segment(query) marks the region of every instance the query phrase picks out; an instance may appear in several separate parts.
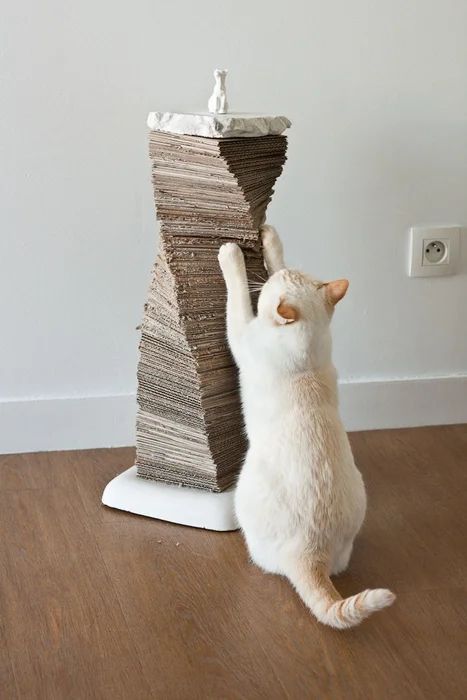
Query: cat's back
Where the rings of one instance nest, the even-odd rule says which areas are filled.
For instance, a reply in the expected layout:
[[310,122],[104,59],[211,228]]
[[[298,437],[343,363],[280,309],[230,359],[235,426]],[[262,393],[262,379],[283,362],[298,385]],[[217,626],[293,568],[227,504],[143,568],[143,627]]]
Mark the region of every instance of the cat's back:
[[275,382],[263,383],[260,373],[244,387],[244,411],[249,442],[250,446],[240,480],[249,483],[246,490],[274,494],[273,500],[298,501],[302,499],[309,502],[309,491],[314,493],[347,487],[358,475],[346,433],[339,416],[335,391],[335,372],[332,368],[319,377],[309,374],[275,379]]
[[337,403],[328,387],[316,386],[316,379],[303,378],[283,383],[256,403],[248,428],[250,446],[238,482],[236,498],[236,511],[243,528],[282,541],[301,533],[319,532],[325,520],[327,535],[336,527],[344,528],[355,519],[354,511],[364,512],[365,495],[361,476],[355,466],[347,436],[339,417]]
[[290,450],[305,448],[309,451],[322,444],[327,432],[333,436],[345,434],[339,416],[337,407],[335,370],[332,366],[318,376],[311,373],[277,373],[267,365],[252,364],[241,369],[240,375],[241,393],[245,421],[250,444],[258,446],[263,441],[266,447],[276,449],[278,442],[281,446],[288,444]]

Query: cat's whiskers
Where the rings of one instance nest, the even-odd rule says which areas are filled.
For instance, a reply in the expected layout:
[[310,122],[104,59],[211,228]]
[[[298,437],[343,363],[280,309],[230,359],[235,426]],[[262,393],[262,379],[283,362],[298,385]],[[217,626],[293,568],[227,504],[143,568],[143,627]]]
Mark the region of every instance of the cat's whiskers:
[[248,287],[251,292],[260,292],[267,280],[262,277],[262,276],[255,272],[254,271],[251,275],[253,279],[248,279]]
[[253,272],[251,273],[252,277],[255,277],[264,284],[267,280],[267,276],[265,277],[256,272]]

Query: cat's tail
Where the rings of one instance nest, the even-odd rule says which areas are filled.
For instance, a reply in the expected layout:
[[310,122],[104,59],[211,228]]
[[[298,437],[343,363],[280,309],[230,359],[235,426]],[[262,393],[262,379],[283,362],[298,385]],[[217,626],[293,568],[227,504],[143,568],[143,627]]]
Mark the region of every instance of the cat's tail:
[[334,628],[344,629],[358,625],[363,620],[374,612],[391,605],[395,601],[395,596],[389,589],[368,589],[347,598],[343,599],[330,580],[327,568],[322,562],[316,562],[307,560],[289,568],[288,576],[301,598],[319,621]]

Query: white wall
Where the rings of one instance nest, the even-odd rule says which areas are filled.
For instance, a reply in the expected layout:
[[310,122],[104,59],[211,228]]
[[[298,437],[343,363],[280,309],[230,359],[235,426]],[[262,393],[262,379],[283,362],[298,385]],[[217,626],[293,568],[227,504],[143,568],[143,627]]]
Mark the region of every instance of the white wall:
[[[139,322],[157,240],[146,150],[146,114],[153,109],[204,110],[211,88],[211,69],[216,66],[229,67],[230,102],[233,109],[284,113],[292,119],[288,161],[268,216],[283,235],[290,264],[301,264],[320,277],[349,276],[351,291],[335,318],[335,360],[344,382],[440,377],[467,374],[466,243],[464,239],[462,273],[452,278],[409,279],[405,273],[406,231],[411,224],[429,222],[467,223],[467,3],[463,0],[291,0],[287,3],[212,1],[165,3],[156,0],[61,2],[53,0],[2,3],[0,70],[1,303],[0,386],[4,449],[32,449],[131,442]],[[91,437],[70,425],[102,420],[107,404],[102,398],[83,401],[81,415],[65,401],[34,403],[28,399],[122,396],[113,432],[104,426]],[[467,418],[467,407],[460,396],[460,414],[449,414],[450,390],[442,394],[434,422]],[[424,413],[411,417],[376,421],[376,425],[424,422]],[[427,384],[427,401],[435,400]],[[356,419],[354,428],[370,424]]]

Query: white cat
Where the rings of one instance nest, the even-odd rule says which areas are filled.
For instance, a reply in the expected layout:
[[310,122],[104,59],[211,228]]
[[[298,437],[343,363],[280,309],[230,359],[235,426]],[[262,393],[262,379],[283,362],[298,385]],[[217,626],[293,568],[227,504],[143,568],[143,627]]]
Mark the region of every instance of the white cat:
[[352,551],[353,541],[363,522],[366,508],[366,496],[361,474],[355,466],[349,442],[338,412],[336,373],[331,358],[330,324],[335,304],[347,293],[348,280],[321,283],[300,272],[285,269],[280,239],[272,227],[265,225],[262,230],[265,263],[270,276],[259,295],[257,316],[253,315],[242,250],[230,242],[220,247],[219,260],[227,288],[227,332],[229,344],[239,369],[242,402],[249,443],[249,449],[237,484],[235,508],[252,560],[265,571],[287,576],[307,606],[321,622],[336,628],[353,627],[373,612],[390,605],[396,597],[387,589],[366,590],[343,600],[328,577],[346,570]]

